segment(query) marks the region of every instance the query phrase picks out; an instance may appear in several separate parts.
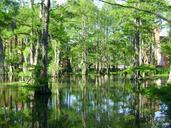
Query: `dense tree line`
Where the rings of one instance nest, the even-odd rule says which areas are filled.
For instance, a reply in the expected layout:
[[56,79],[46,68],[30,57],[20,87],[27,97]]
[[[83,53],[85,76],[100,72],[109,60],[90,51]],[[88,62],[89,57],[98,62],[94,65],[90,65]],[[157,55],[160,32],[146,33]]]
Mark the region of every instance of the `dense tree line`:
[[[115,1],[109,0],[104,1],[100,0],[98,2],[102,1],[102,7],[100,4],[96,4],[91,0],[69,0],[65,3],[61,5],[56,4],[55,1],[46,0],[42,0],[37,3],[33,0],[26,2],[17,2],[14,0],[4,0],[0,2],[0,73],[10,80],[16,79],[22,81],[31,82],[33,77],[35,83],[40,84],[47,85],[48,76],[58,77],[64,74],[69,73],[86,75],[91,73],[98,74],[109,74],[114,72],[121,64],[126,68],[134,69],[141,66],[147,65],[146,68],[153,67],[160,64],[161,48],[168,59],[169,59],[171,54],[170,36],[164,37],[161,41],[160,39],[159,30],[163,27],[169,27],[170,25],[169,12],[170,8],[168,0],[127,0],[124,4],[119,4]],[[133,70],[132,78],[137,79],[142,75],[139,70]]]

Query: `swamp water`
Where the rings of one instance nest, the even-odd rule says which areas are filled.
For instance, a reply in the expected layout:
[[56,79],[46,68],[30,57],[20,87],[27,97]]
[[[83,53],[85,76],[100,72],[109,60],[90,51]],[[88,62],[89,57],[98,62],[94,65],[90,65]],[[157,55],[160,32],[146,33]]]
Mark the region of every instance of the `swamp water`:
[[136,83],[129,80],[111,77],[84,78],[76,77],[66,77],[50,84],[53,94],[50,96],[34,96],[34,89],[26,87],[15,87],[7,85],[6,86],[4,82],[0,84],[0,128],[169,128],[170,118],[171,116],[169,111],[170,109],[168,105],[158,99],[153,99],[153,97],[148,97],[143,94],[143,88],[153,85],[155,84],[151,81],[147,81],[140,83]]

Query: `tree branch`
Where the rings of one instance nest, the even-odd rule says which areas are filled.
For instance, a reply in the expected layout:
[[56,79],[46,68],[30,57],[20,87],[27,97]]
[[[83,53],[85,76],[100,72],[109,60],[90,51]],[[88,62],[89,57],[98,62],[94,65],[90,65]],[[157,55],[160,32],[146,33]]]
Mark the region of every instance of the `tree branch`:
[[124,8],[134,9],[139,11],[143,12],[154,15],[163,20],[169,23],[170,25],[171,21],[171,20],[170,20],[158,13],[150,11],[150,10],[141,9],[136,7],[125,5],[123,5],[115,3],[108,2],[103,0],[98,0],[104,3],[112,5],[117,6]]

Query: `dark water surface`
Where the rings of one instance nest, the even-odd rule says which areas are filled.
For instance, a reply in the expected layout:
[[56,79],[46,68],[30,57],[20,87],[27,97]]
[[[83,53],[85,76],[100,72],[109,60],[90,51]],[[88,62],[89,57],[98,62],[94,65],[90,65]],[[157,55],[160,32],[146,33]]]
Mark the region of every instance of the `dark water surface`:
[[148,98],[142,94],[144,87],[150,86],[154,84],[153,82],[149,81],[138,83],[132,82],[128,80],[121,79],[110,77],[87,78],[75,77],[67,77],[52,83],[51,86],[53,92],[52,96],[34,96],[34,90],[26,87],[13,87],[2,84],[0,84],[0,128],[169,128],[170,119],[170,115],[167,113],[168,107],[166,104],[157,99],[155,100],[152,98]]

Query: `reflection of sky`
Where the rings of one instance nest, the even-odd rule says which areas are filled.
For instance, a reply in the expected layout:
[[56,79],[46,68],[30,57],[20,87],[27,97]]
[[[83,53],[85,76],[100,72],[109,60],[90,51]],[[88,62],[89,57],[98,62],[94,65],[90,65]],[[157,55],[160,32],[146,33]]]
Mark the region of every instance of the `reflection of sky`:
[[[101,104],[100,106],[97,106],[94,100],[90,101],[90,103],[93,110],[94,108],[94,110],[98,108],[96,107],[100,107],[100,109],[104,112],[112,112],[113,110],[113,108],[116,104],[118,107],[118,112],[121,113],[125,114],[129,114],[130,109],[128,108],[124,105],[126,103],[122,102],[118,102],[115,104],[111,99],[107,98],[105,98]],[[81,108],[78,108],[82,106],[80,106],[81,104],[79,102],[79,98],[76,96],[72,94],[70,96],[69,94],[67,98],[67,94],[64,101],[64,103],[71,107],[77,104],[78,105],[76,109],[78,110]],[[127,100],[129,99],[128,97]]]
[[157,121],[164,119],[165,119],[166,115],[160,111],[156,111],[155,114],[154,119]]
[[157,127],[158,126],[159,126],[163,128],[170,128],[170,124],[168,119],[167,121],[167,117],[163,112],[159,111],[156,111],[155,113],[154,120],[157,122],[155,123]]
[[105,111],[109,111],[107,112],[114,110],[112,108],[114,105],[113,101],[110,99],[106,99],[104,100],[105,104],[101,106],[103,107],[101,108]]
[[[69,105],[67,106],[72,106],[79,102],[79,98],[77,96],[70,94],[72,95],[67,96],[69,97],[66,96],[65,101],[64,99],[65,104]],[[110,111],[111,110],[112,112],[112,107],[114,106],[114,102],[110,99],[104,99],[104,103],[103,101],[101,108],[102,109],[105,111]],[[96,109],[96,105],[94,101],[93,100],[91,101],[90,102],[92,106],[92,108]]]
[[[84,96],[81,94],[83,94],[82,90],[74,90],[76,85],[67,87],[56,91],[57,94],[52,96],[49,100],[48,105],[49,110],[48,113],[48,121],[59,119],[64,119],[71,121],[75,123],[77,120],[79,124],[80,118],[72,118],[77,114],[83,113],[82,115],[86,120],[86,124],[91,127],[93,120],[98,126],[105,125],[110,126],[112,122],[118,124],[121,128],[122,124],[127,126],[129,120],[134,122],[135,118],[134,112],[137,110],[133,111],[135,106],[134,102],[136,97],[133,93],[129,92],[128,94],[127,89],[125,93],[119,88],[107,88],[111,90],[111,91],[106,90],[106,91],[98,96],[99,92],[95,93],[95,92],[100,90],[92,90],[88,87]],[[41,114],[36,114],[39,106],[45,106],[45,104],[36,104],[40,102],[31,101],[35,99],[28,100],[28,104],[24,99],[25,106],[20,106],[20,101],[16,103],[16,96],[20,96],[18,91],[13,93],[6,90],[6,94],[11,94],[14,99],[10,102],[10,95],[6,95],[6,97],[8,108],[5,109],[9,113],[11,112],[10,105],[12,101],[13,111],[16,117],[19,112],[20,112],[19,116],[20,116],[18,120],[12,118],[11,120],[14,122],[19,123],[23,121],[23,123],[27,123],[32,124],[25,119],[25,114],[29,114],[30,119],[39,119]],[[167,114],[161,113],[166,111],[168,107],[161,102],[159,107],[157,101],[156,107],[157,108],[145,105],[148,101],[141,99],[146,103],[142,105],[139,112],[143,112],[139,114],[143,114],[144,114],[144,118],[141,118],[141,115],[140,116],[140,123],[146,125],[149,121],[155,124],[154,128],[165,128],[169,126],[169,120]],[[146,106],[148,110],[152,110],[152,114],[148,115],[144,110]],[[57,100],[61,100],[59,102],[61,106],[57,106]],[[106,83],[112,85],[114,84],[111,79],[110,83],[108,82]],[[37,106],[30,107],[30,102]],[[0,111],[5,112],[4,108],[0,107]],[[4,91],[0,87],[0,92]],[[156,109],[159,111],[153,113]],[[147,126],[150,128],[151,123]],[[0,100],[4,101],[3,100],[3,96]],[[35,111],[35,114],[30,114]],[[8,113],[6,117],[9,117]],[[130,115],[127,119],[127,115]],[[119,121],[123,118],[124,120]],[[65,111],[66,109],[70,111]],[[63,116],[66,117],[67,118],[63,118]],[[131,128],[136,128],[135,126]],[[74,87],[73,89],[69,88]],[[18,110],[21,108],[21,111]],[[44,112],[44,110],[41,111]],[[101,88],[104,89],[106,88]],[[151,99],[150,102],[151,104]],[[146,122],[143,121],[148,121]],[[17,106],[17,110],[16,109]],[[60,118],[59,117],[60,114]]]
[[118,112],[121,113],[125,114],[129,114],[130,109],[125,107],[124,104],[126,103],[120,102],[117,104],[119,105],[119,109]]
[[167,120],[167,115],[163,112],[165,111],[169,108],[164,104],[160,105],[160,109],[159,107],[160,110],[155,112],[154,115],[155,113],[154,118],[155,122],[156,120],[156,126],[159,126],[157,125],[161,126],[162,124],[162,128],[171,128],[168,126],[170,126],[168,118]]
[[167,106],[164,104],[163,104],[159,106],[159,111],[156,111],[155,114],[154,119],[156,120],[160,120],[165,118],[167,116],[163,113],[166,109],[167,111]]
[[78,100],[76,96],[71,94],[72,95],[67,96],[69,97],[66,96],[66,98],[64,102],[66,103],[64,104],[68,104],[66,105],[71,106],[75,104]]

